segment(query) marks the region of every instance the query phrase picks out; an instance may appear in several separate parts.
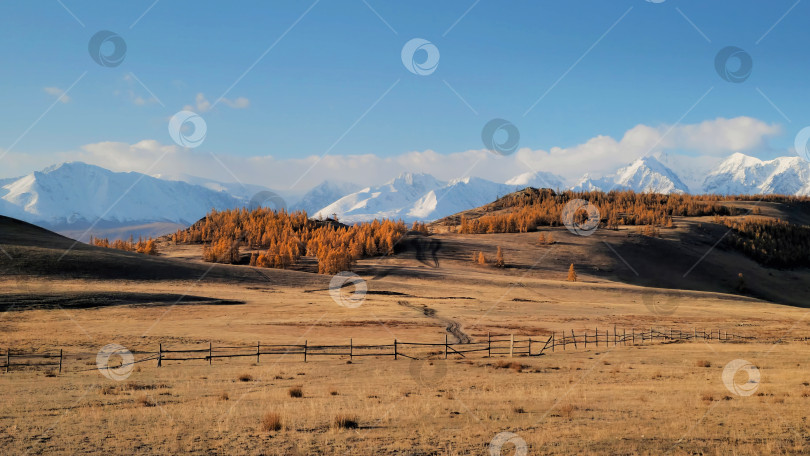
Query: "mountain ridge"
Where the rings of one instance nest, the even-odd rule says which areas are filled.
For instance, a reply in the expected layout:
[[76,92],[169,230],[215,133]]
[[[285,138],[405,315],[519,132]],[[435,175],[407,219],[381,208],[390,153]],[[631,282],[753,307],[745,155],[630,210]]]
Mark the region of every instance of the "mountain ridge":
[[[247,206],[254,195],[269,191],[285,198],[287,210],[305,210],[310,216],[328,218],[335,214],[348,224],[382,218],[430,221],[492,202],[499,197],[526,187],[584,191],[633,190],[637,192],[675,193],[766,194],[810,195],[810,163],[796,156],[763,160],[736,152],[722,160],[703,176],[692,175],[685,179],[666,164],[698,172],[706,162],[691,163],[688,157],[662,154],[640,158],[610,174],[600,177],[585,174],[570,187],[563,177],[544,171],[523,173],[501,183],[473,176],[442,181],[429,174],[405,172],[383,184],[363,187],[354,183],[328,180],[301,194],[284,193],[262,185],[220,182],[183,174],[151,176],[135,172],[114,172],[98,166],[79,162],[64,162],[23,176],[0,179],[0,213],[72,235],[89,228],[115,233],[128,226],[151,226],[145,235],[152,235],[164,227],[189,226],[214,208],[220,210]],[[703,182],[695,192],[696,182]]]

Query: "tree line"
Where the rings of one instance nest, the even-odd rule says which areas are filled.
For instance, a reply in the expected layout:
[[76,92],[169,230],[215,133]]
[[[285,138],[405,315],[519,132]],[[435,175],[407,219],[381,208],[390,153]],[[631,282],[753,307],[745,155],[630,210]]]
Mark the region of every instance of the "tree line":
[[[631,191],[591,192],[576,192],[572,191],[556,192],[552,190],[528,188],[501,198],[495,202],[485,206],[486,214],[476,218],[469,217],[462,215],[458,218],[452,217],[444,220],[447,225],[456,226],[456,232],[467,234],[498,233],[513,233],[534,231],[541,226],[559,226],[563,224],[562,217],[566,204],[573,200],[580,199],[586,201],[598,209],[600,215],[599,226],[617,230],[619,225],[649,225],[663,227],[672,227],[672,216],[739,215],[743,210],[720,204],[728,198],[715,195],[702,195],[638,193]],[[588,219],[586,210],[582,207],[574,215],[573,220],[581,224]]]
[[[287,268],[296,264],[304,256],[316,257],[318,264],[318,273],[333,274],[351,269],[357,259],[391,254],[397,242],[408,230],[403,221],[378,220],[349,226],[341,224],[334,220],[311,220],[304,211],[288,212],[260,208],[252,210],[243,208],[220,211],[212,210],[202,219],[187,229],[177,231],[171,238],[177,244],[202,244],[204,261],[233,264],[242,262],[241,248],[252,252],[249,257],[249,264],[260,267],[275,268]],[[413,226],[419,230],[426,230],[423,224]]]
[[144,240],[139,238],[137,242],[134,242],[131,236],[128,241],[120,240],[115,240],[111,242],[106,238],[98,238],[90,236],[90,245],[107,248],[111,248],[121,250],[151,255],[157,255],[158,251],[156,241],[151,238]]
[[750,216],[737,219],[723,219],[722,223],[733,231],[725,238],[725,243],[739,250],[756,261],[765,265],[777,267],[797,267],[810,266],[810,227],[792,224],[781,220],[761,217]]

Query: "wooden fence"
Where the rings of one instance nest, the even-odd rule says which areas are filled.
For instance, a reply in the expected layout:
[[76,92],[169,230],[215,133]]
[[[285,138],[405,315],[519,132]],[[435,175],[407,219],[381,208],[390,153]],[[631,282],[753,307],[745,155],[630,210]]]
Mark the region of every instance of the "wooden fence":
[[0,369],[7,373],[13,368],[22,369],[26,369],[48,367],[61,373],[63,364],[63,350],[59,348],[58,352],[37,352],[13,351],[8,347],[4,355],[0,351],[0,356],[5,364],[0,364]]
[[[347,357],[350,361],[357,357],[385,357],[415,359],[442,357],[446,360],[450,357],[466,358],[474,353],[483,357],[504,356],[512,357],[521,356],[536,357],[560,350],[576,350],[590,347],[606,347],[624,345],[643,345],[658,341],[686,341],[693,340],[716,341],[747,341],[755,338],[733,334],[723,330],[699,331],[695,329],[684,331],[679,329],[657,330],[653,327],[648,330],[626,329],[619,331],[614,327],[612,331],[606,330],[556,331],[538,338],[503,334],[488,334],[486,341],[463,343],[450,343],[446,334],[444,343],[405,342],[394,339],[391,344],[354,344],[352,338],[344,345],[310,345],[307,340],[302,344],[278,344],[232,345],[214,346],[212,342],[191,347],[166,347],[159,343],[157,352],[133,351],[133,354],[148,355],[132,364],[154,360],[160,368],[164,362],[207,361],[209,365],[216,359],[243,358],[253,358],[260,364],[262,357],[275,356],[294,356],[305,363],[314,357]],[[7,372],[13,368],[36,368],[48,366],[62,372],[63,359],[69,356],[60,349],[58,353],[16,352],[8,349],[0,368]],[[42,358],[54,361],[48,362],[31,362]],[[77,361],[83,358],[78,354],[71,354]]]

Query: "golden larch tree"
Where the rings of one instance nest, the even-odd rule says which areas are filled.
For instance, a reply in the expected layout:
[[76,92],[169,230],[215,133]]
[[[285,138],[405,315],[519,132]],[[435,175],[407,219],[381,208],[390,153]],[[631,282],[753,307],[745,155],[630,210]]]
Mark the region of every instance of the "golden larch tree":
[[505,263],[503,255],[502,248],[498,245],[496,256],[495,265],[498,267],[505,267]]

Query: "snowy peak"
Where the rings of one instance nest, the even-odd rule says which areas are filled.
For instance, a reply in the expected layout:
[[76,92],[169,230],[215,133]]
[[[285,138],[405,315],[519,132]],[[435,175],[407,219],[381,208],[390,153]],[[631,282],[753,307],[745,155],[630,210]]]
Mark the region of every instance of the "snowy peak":
[[360,186],[351,183],[327,180],[307,192],[300,200],[290,207],[290,211],[303,210],[310,214],[312,214],[339,199],[349,194],[359,190]]
[[705,178],[702,190],[707,193],[730,194],[768,194],[775,193],[793,195],[810,195],[810,164],[798,157],[782,157],[765,161],[739,153],[735,153],[722,162],[718,167]]
[[98,220],[116,223],[147,222],[170,222],[186,224],[193,223],[213,208],[222,209],[238,206],[242,202],[233,196],[183,182],[165,181],[139,173],[116,173],[97,166],[76,162],[59,164],[19,178],[0,187],[0,209],[4,214],[30,222],[52,226],[67,225],[80,222],[94,222]]
[[521,189],[526,187],[558,189],[562,189],[566,187],[564,178],[551,173],[539,171],[537,172],[527,172],[514,177],[505,182],[506,184]]
[[443,182],[430,175],[421,173],[404,173],[395,179],[381,186],[369,187],[345,196],[323,208],[314,215],[318,217],[330,217],[336,213],[342,221],[351,223],[367,221],[377,218],[401,219],[406,221],[421,220],[432,220],[486,204],[514,190],[513,186],[493,182],[475,177],[458,178],[450,182]]
[[393,189],[414,192],[424,192],[439,188],[447,184],[440,181],[428,174],[420,173],[402,173],[396,178],[390,181],[386,185]]
[[588,175],[583,176],[572,189],[578,191],[592,191],[599,190],[604,191],[615,190],[632,190],[637,192],[670,193],[688,193],[689,189],[674,172],[652,156],[646,156],[638,159],[627,166],[618,170],[615,174],[599,178],[592,178]]
[[689,189],[680,179],[675,173],[655,158],[650,156],[640,158],[628,166],[619,170],[617,173],[616,183],[622,187],[632,189],[638,192],[671,193],[688,193]]

